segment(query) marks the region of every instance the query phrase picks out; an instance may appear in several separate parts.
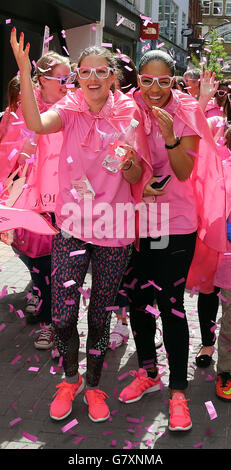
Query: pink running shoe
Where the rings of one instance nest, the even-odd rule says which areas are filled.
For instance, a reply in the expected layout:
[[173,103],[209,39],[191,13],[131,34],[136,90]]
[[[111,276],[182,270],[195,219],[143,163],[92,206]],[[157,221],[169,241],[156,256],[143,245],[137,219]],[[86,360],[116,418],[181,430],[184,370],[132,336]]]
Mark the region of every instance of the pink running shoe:
[[169,400],[170,408],[169,429],[172,431],[184,431],[188,430],[192,428],[192,424],[187,404],[187,401],[183,393],[177,392],[173,394],[173,396],[171,400]]
[[125,403],[130,403],[135,402],[141,399],[145,393],[149,393],[160,390],[160,379],[159,375],[154,379],[148,376],[146,369],[139,368],[138,372],[134,370],[130,371],[129,374],[136,377],[129,385],[122,390],[119,396],[119,400]]
[[88,415],[91,420],[95,422],[100,422],[104,421],[108,419],[110,415],[110,412],[108,406],[105,402],[105,398],[109,396],[104,392],[98,389],[90,390],[90,389],[85,391],[84,397],[84,401],[89,407],[88,411]]
[[58,389],[54,396],[56,395],[56,397],[51,404],[50,411],[50,417],[56,420],[61,420],[67,417],[71,413],[72,409],[72,401],[74,400],[75,396],[79,394],[83,390],[84,386],[84,381],[79,373],[79,379],[78,383],[74,384],[68,384],[65,380],[60,384],[55,387]]

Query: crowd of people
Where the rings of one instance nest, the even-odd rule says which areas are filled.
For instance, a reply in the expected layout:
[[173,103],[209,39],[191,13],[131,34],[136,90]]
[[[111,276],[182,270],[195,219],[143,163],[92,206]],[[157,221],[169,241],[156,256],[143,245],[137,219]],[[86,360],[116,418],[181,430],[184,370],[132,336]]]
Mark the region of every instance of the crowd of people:
[[[184,431],[191,429],[192,424],[186,396],[189,347],[189,330],[184,303],[185,288],[198,292],[198,310],[202,345],[196,357],[197,367],[210,366],[216,338],[214,333],[220,297],[222,302],[222,316],[219,335],[216,392],[218,397],[230,401],[231,367],[229,342],[231,338],[231,261],[230,228],[231,218],[230,165],[231,131],[230,122],[231,80],[217,81],[209,70],[187,70],[183,76],[176,76],[174,62],[171,56],[159,50],[150,50],[143,55],[137,70],[131,58],[123,54],[114,54],[102,47],[92,46],[82,52],[77,63],[51,51],[39,59],[33,72],[29,57],[30,44],[24,45],[24,34],[17,41],[17,33],[14,27],[11,33],[11,45],[20,73],[9,82],[9,103],[0,123],[1,187],[1,204],[38,211],[58,230],[49,251],[33,257],[21,250],[19,255],[30,271],[33,286],[27,297],[25,312],[28,322],[41,322],[41,330],[34,343],[36,348],[51,350],[52,357],[62,357],[65,379],[59,384],[50,408],[50,417],[60,421],[71,413],[73,400],[82,390],[90,419],[95,422],[107,420],[110,414],[106,393],[99,386],[105,355],[108,348],[115,349],[128,339],[130,325],[136,347],[138,371],[129,371],[134,380],[120,392],[119,401],[128,404],[139,400],[146,394],[161,389],[156,350],[163,341],[169,365],[169,430]],[[85,379],[79,372],[79,336],[77,327],[82,287],[90,265],[92,273],[92,283],[88,309],[87,368]],[[116,327],[110,332],[112,306],[118,306]],[[12,191],[22,175],[26,177],[25,183],[12,199]],[[6,185],[11,174],[16,175],[11,186]]]

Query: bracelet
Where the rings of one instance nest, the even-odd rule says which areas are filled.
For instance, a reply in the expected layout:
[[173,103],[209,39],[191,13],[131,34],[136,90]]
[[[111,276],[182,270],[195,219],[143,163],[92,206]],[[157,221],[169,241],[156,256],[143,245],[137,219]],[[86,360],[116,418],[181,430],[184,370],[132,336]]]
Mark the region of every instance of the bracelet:
[[133,160],[130,160],[130,164],[127,168],[123,168],[122,171],[127,171],[131,168],[133,164]]
[[165,148],[169,149],[173,149],[179,145],[180,145],[180,139],[177,135],[176,137],[176,143],[170,146],[170,145],[165,144]]

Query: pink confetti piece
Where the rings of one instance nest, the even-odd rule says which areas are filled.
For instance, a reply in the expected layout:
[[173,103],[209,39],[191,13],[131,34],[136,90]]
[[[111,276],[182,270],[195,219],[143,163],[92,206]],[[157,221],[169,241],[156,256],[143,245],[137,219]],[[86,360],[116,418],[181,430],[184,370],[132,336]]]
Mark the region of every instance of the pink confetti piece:
[[49,277],[47,276],[45,276],[45,281],[48,286],[50,283]]
[[125,68],[129,71],[133,71],[133,69],[127,65],[125,65],[124,68]]
[[101,355],[101,351],[94,349],[90,349],[89,352],[89,354],[94,355],[100,356]]
[[11,364],[14,364],[18,362],[18,360],[19,362],[22,357],[21,355],[17,355],[18,356],[14,357],[16,358],[11,361]]
[[23,433],[23,437],[24,437],[28,439],[33,442],[35,442],[39,439],[37,437],[28,433],[24,432]]
[[217,413],[213,404],[212,401],[208,401],[204,403],[206,404],[205,405],[209,414],[211,420],[215,419],[216,417],[217,419]]
[[64,46],[62,46],[68,56],[69,56],[69,53],[66,47]]
[[123,17],[121,17],[119,21],[116,23],[116,27],[120,26],[124,21],[126,19]]
[[194,448],[202,447],[204,444],[203,442],[199,442],[199,443],[193,445]]
[[17,418],[13,419],[15,420],[10,421],[9,425],[12,427],[13,426],[17,423],[21,421],[23,419],[19,417]]
[[185,314],[184,313],[179,311],[175,309],[171,309],[171,312],[176,315],[182,318],[186,317],[185,316]]
[[108,43],[104,42],[106,43],[102,42],[101,45],[103,47],[112,47],[112,43]]
[[5,22],[6,24],[10,24],[11,23],[11,19],[6,19]]
[[124,449],[132,449],[133,445],[131,441],[125,440],[125,442],[127,445],[122,448]]
[[5,322],[4,324],[3,322],[0,326],[0,331],[2,331],[6,326]]
[[83,254],[87,253],[86,252],[86,250],[78,250],[70,252],[70,256],[69,254],[70,257],[77,256]]
[[145,309],[145,310],[154,315],[157,317],[160,315],[160,311],[159,310],[155,308],[150,305],[147,305]]
[[156,45],[157,50],[158,49],[164,46],[165,44],[165,42],[163,42]]
[[185,278],[182,278],[178,280],[179,281],[174,282],[174,286],[177,286],[183,283],[184,281],[185,283]]
[[96,31],[96,26],[92,26],[92,30],[95,31]]
[[68,162],[66,163],[70,163],[69,164],[73,162],[73,160],[71,156],[68,156],[66,160]]
[[111,446],[112,445],[114,448],[116,446],[117,442],[116,440],[112,440]]
[[66,38],[66,34],[65,30],[62,30],[61,33],[63,38]]
[[64,281],[63,285],[65,288],[69,287],[77,283],[73,280],[70,280],[65,282]]
[[10,153],[8,157],[9,162],[17,153],[18,151],[15,147]]
[[53,38],[53,35],[49,36],[49,37],[45,39],[44,44],[46,44],[50,42]]
[[118,377],[119,382],[121,380],[124,380],[122,379],[126,377],[130,374],[127,372],[123,374]]
[[33,372],[38,372],[39,371],[39,367],[31,367],[27,369],[30,371]]
[[63,427],[61,429],[63,433],[67,432],[68,430],[72,428],[76,425],[78,424],[78,423],[77,419],[73,419],[72,421],[67,424]]
[[59,267],[58,265],[56,268],[54,268],[53,272],[52,270],[51,276],[54,276],[56,272]]
[[66,300],[64,303],[67,305],[75,305],[75,300],[71,299],[70,300]]

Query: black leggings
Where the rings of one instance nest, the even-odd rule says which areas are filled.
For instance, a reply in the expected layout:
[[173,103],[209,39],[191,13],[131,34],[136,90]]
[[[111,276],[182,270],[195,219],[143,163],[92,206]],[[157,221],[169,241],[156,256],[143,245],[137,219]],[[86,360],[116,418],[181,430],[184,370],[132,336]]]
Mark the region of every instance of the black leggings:
[[[187,374],[189,343],[189,331],[184,306],[184,293],[187,276],[194,253],[196,238],[196,232],[190,234],[178,235],[170,235],[168,247],[160,249],[152,249],[150,244],[153,239],[149,238],[140,240],[140,252],[134,250],[130,265],[130,269],[127,279],[127,293],[130,300],[130,320],[137,351],[139,367],[144,368],[150,368],[157,363],[155,344],[155,315],[146,311],[147,304],[152,307],[155,298],[162,320],[164,345],[167,352],[170,372],[169,385],[170,389],[185,389],[187,385]],[[155,286],[151,285],[146,287],[149,281],[154,281]]]
[[203,346],[210,346],[214,345],[216,338],[214,332],[211,332],[211,327],[213,327],[216,320],[218,310],[219,306],[219,299],[217,295],[221,289],[219,287],[215,287],[213,293],[207,294],[199,293],[197,307],[201,333],[201,338]]

